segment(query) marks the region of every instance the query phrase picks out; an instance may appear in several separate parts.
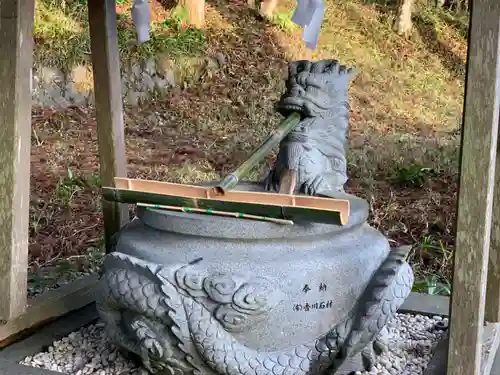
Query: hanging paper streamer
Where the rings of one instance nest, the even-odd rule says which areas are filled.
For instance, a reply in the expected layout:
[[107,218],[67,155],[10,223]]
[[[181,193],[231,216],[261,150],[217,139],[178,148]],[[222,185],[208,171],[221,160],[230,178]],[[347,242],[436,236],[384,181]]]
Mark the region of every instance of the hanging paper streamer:
[[132,17],[136,29],[137,37],[137,42],[140,44],[149,41],[150,37],[150,12],[149,5],[147,0],[135,0],[131,9]]
[[313,50],[316,49],[323,20],[325,13],[325,5],[323,0],[297,0],[297,5],[291,20],[298,25],[304,27],[303,34],[303,39],[306,43],[306,47]]

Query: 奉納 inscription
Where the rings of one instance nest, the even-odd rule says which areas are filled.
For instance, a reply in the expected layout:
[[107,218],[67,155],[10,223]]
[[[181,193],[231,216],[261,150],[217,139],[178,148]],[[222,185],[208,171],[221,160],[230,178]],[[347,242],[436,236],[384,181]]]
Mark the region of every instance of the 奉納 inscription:
[[[321,282],[318,287],[318,289],[321,293],[322,292],[327,290],[327,286],[326,283],[322,282]],[[302,287],[302,292],[305,293],[311,291],[311,286],[310,288],[309,284],[305,284],[303,288]]]
[[327,301],[319,301],[312,303],[295,304],[293,307],[293,311],[311,311],[318,310],[329,309],[333,307],[333,302],[334,301],[331,300]]

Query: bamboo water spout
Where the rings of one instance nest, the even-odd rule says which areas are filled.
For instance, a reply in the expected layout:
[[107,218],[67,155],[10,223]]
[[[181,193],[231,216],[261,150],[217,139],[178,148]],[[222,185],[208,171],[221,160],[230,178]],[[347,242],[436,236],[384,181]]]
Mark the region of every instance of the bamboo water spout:
[[296,127],[300,120],[300,114],[296,113],[292,113],[285,119],[281,123],[276,130],[267,137],[254,151],[249,158],[245,161],[233,172],[225,176],[219,184],[214,188],[214,192],[218,195],[222,195],[236,186],[240,180],[245,175],[268,155],[272,149],[278,145],[286,136],[291,131]]

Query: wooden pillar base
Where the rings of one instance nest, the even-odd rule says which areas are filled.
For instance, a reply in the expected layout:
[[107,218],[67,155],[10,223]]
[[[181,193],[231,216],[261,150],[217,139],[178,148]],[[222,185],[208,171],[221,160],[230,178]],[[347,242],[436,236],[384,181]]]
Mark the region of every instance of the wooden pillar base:
[[0,38],[1,49],[0,68],[2,87],[0,91],[0,321],[9,320],[23,313],[26,309],[27,291],[30,179],[31,114],[31,72],[33,61],[34,0],[0,0]]

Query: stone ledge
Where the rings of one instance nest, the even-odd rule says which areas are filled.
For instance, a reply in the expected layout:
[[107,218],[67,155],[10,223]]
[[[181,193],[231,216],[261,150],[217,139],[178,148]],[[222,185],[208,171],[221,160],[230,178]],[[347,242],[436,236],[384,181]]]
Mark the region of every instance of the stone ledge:
[[[121,85],[124,104],[135,106],[150,97],[164,94],[174,87],[179,86],[186,81],[194,81],[199,79],[207,72],[219,69],[223,62],[221,58],[203,57],[196,57],[186,58],[181,61],[175,61],[165,56],[158,56],[141,61],[131,61],[126,64],[122,64]],[[34,66],[32,74],[32,93],[33,105],[44,108],[56,107],[63,108],[73,105],[84,105],[93,104],[93,74],[90,66],[78,65],[69,72],[64,72],[58,68],[45,66]]]
[[419,293],[411,293],[402,306],[399,310],[399,312],[406,313],[420,314],[430,316],[449,316],[449,297],[441,296],[436,296]]

